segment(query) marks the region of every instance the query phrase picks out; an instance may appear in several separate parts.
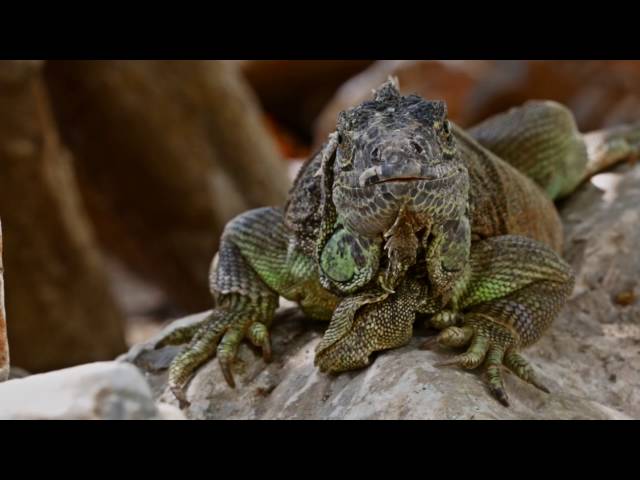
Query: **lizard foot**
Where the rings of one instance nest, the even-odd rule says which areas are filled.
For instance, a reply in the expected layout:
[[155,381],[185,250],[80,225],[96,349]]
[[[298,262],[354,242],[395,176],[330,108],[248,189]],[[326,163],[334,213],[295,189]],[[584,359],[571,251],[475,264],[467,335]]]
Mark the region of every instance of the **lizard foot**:
[[369,364],[369,356],[375,349],[376,345],[369,341],[371,335],[367,326],[367,322],[363,321],[366,314],[364,309],[368,306],[384,300],[389,294],[385,292],[377,292],[356,295],[343,299],[335,310],[329,327],[317,347],[314,363],[321,371],[334,373],[361,368]]
[[418,282],[404,281],[398,286],[397,293],[391,294],[381,289],[350,296],[342,299],[334,313],[330,324],[316,350],[315,363],[321,371],[334,373],[361,368],[369,364],[369,356],[374,352],[394,348],[408,343],[412,335],[415,317],[416,301],[420,287]]
[[453,358],[437,364],[437,366],[457,365],[466,369],[475,369],[484,363],[488,387],[493,396],[504,406],[509,406],[509,400],[505,389],[502,375],[503,367],[506,367],[518,377],[546,393],[550,392],[537,378],[531,366],[517,351],[517,343],[513,334],[506,328],[488,319],[476,318],[461,327],[452,326],[444,329],[437,337],[437,344],[448,347],[463,347],[469,345],[466,352]]
[[454,326],[458,326],[462,323],[463,315],[459,313],[449,310],[442,310],[431,317],[428,321],[428,325],[434,328],[439,330],[443,330],[449,327]]
[[168,345],[176,345],[189,342],[186,348],[175,357],[169,367],[168,386],[180,403],[180,409],[189,405],[184,392],[186,386],[198,368],[216,355],[226,381],[230,387],[235,388],[235,383],[231,369],[236,356],[238,348],[243,339],[247,338],[251,343],[262,350],[263,359],[267,362],[271,360],[271,346],[270,337],[267,325],[261,321],[260,309],[250,305],[246,305],[242,308],[232,309],[217,308],[205,320],[193,325],[177,329],[158,341],[155,346],[156,350]]

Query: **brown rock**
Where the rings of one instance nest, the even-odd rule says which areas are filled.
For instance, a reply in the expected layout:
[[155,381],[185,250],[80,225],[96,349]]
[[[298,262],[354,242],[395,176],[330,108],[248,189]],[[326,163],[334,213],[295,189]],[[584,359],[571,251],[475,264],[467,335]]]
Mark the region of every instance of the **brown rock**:
[[574,112],[579,128],[586,131],[608,126],[604,121],[607,114],[614,106],[630,97],[640,98],[640,62],[634,61],[567,60],[561,61],[498,61],[496,67],[479,81],[468,104],[468,122],[475,123],[493,114],[522,103],[529,99],[545,99],[554,100],[565,104]]
[[0,217],[3,223],[4,258],[7,302],[8,332],[12,363],[35,372],[86,362],[112,358],[125,349],[121,314],[110,291],[104,270],[104,265],[78,191],[71,157],[59,139],[38,62],[4,61],[0,63]]
[[243,73],[260,100],[263,108],[305,140],[316,117],[341,84],[371,64],[371,60],[254,60],[238,62]]
[[479,122],[492,115],[521,104],[530,99],[548,99],[564,103],[573,111],[580,129],[587,131],[626,122],[637,121],[640,116],[640,61],[602,60],[571,60],[565,61],[537,60],[483,61],[470,60],[466,61],[380,61],[344,84],[325,108],[317,120],[314,135],[314,145],[321,145],[333,129],[339,112],[359,103],[370,96],[370,91],[382,83],[390,75],[398,76],[402,93],[417,93],[427,98],[442,99],[447,101],[451,118],[465,128]]
[[102,243],[140,275],[165,290],[176,303],[188,310],[208,308],[211,302],[208,286],[208,269],[224,225],[235,215],[251,208],[284,203],[289,184],[285,165],[263,123],[260,110],[249,87],[237,71],[225,62],[205,61],[51,61],[46,64],[46,77],[63,137],[74,153],[83,196]]
[[2,228],[0,222],[0,382],[7,380],[9,378],[10,368],[9,346],[8,345],[6,322],[6,312],[4,302],[4,272],[2,258]]

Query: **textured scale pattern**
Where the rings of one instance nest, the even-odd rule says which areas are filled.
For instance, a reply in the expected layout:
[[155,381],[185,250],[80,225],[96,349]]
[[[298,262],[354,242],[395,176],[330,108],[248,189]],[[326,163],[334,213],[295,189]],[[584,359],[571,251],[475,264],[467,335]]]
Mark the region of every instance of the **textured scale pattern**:
[[[456,127],[456,135],[458,147],[461,156],[467,159],[470,181],[469,201],[472,232],[478,237],[483,238],[511,234],[527,236],[549,245],[560,253],[562,246],[562,227],[559,216],[551,199],[533,182],[523,173],[504,161],[478,143],[470,136]],[[497,200],[509,198],[509,202]],[[559,157],[555,163],[560,162],[563,157]]]
[[189,343],[169,367],[169,386],[183,406],[187,404],[184,388],[197,368],[215,355],[230,387],[235,385],[232,368],[239,344],[245,339],[261,349],[265,362],[272,358],[269,330],[280,296],[296,301],[307,315],[331,322],[316,350],[316,364],[324,372],[338,372],[368,365],[372,353],[408,343],[417,313],[430,315],[430,325],[441,331],[423,346],[435,344],[466,350],[440,364],[472,368],[483,366],[490,392],[503,404],[509,405],[502,378],[503,367],[537,388],[547,391],[519,351],[538,340],[552,323],[573,289],[573,273],[559,254],[562,247],[562,226],[552,200],[570,193],[588,175],[640,151],[640,124],[580,135],[569,110],[553,102],[535,101],[491,118],[466,132],[447,120],[445,103],[401,95],[393,78],[375,91],[373,99],[340,114],[336,128],[320,151],[303,165],[284,208],[260,208],[240,215],[227,224],[211,268],[210,283],[215,304],[211,315],[200,323],[175,330],[159,341],[156,346]]
[[[337,372],[363,367],[368,364],[371,353],[404,345],[411,339],[416,312],[416,304],[423,289],[417,281],[407,281],[402,283],[397,295],[390,296],[382,291],[375,294],[357,295],[343,299],[336,309],[336,320],[332,321],[316,351],[315,363],[322,371]],[[373,337],[376,342],[370,342]]]
[[[554,199],[567,195],[575,189],[587,164],[588,158],[586,145],[569,110],[556,102],[548,101],[532,101],[525,104],[524,108],[515,108],[487,120],[469,130],[469,134],[479,143],[532,179],[545,190],[550,198]],[[564,162],[552,163],[545,160],[552,156],[561,156]],[[528,155],[522,155],[522,152],[532,152]]]

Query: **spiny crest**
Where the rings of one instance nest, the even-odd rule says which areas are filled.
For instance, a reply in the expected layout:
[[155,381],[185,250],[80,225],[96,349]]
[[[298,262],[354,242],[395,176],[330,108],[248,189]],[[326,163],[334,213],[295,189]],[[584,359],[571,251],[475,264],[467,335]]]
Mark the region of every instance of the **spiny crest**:
[[447,117],[447,107],[445,101],[433,100],[426,100],[415,94],[406,96],[402,96],[399,89],[399,82],[397,77],[393,76],[389,76],[386,82],[372,92],[374,95],[373,102],[394,102],[405,108],[417,118],[437,123],[444,121]]
[[426,100],[416,95],[411,95],[405,98],[407,102],[408,111],[416,118],[420,119],[424,122],[436,125],[445,121],[447,117],[447,107],[445,101],[435,100]]
[[393,100],[399,100],[401,96],[399,89],[399,82],[397,77],[393,76],[389,76],[386,82],[377,89],[373,90],[374,97],[374,101],[383,102]]
[[404,96],[400,93],[398,86],[398,80],[395,76],[390,78],[373,92],[373,98],[342,112],[338,116],[337,129],[343,133],[368,128],[373,121],[382,123],[383,128],[393,128],[393,124],[403,124],[414,120],[428,127],[432,127],[439,130],[447,125],[447,107],[445,101],[435,100],[427,100],[415,94]]

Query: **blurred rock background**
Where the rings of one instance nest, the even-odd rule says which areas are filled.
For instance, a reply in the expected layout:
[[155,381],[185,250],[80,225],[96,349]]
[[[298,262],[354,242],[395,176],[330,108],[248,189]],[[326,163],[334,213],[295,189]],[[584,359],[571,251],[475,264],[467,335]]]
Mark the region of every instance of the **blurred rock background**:
[[362,101],[391,74],[399,77],[402,92],[447,100],[451,119],[467,127],[489,116],[530,99],[552,99],[564,103],[573,111],[583,132],[640,118],[640,61],[256,61],[0,61],[0,215],[4,237],[4,267],[7,320],[12,364],[36,373],[92,361],[113,359],[133,343],[141,342],[159,330],[168,320],[210,308],[207,274],[223,225],[233,216],[252,207],[282,204],[293,176],[303,160],[319,146],[334,127],[338,112]]

